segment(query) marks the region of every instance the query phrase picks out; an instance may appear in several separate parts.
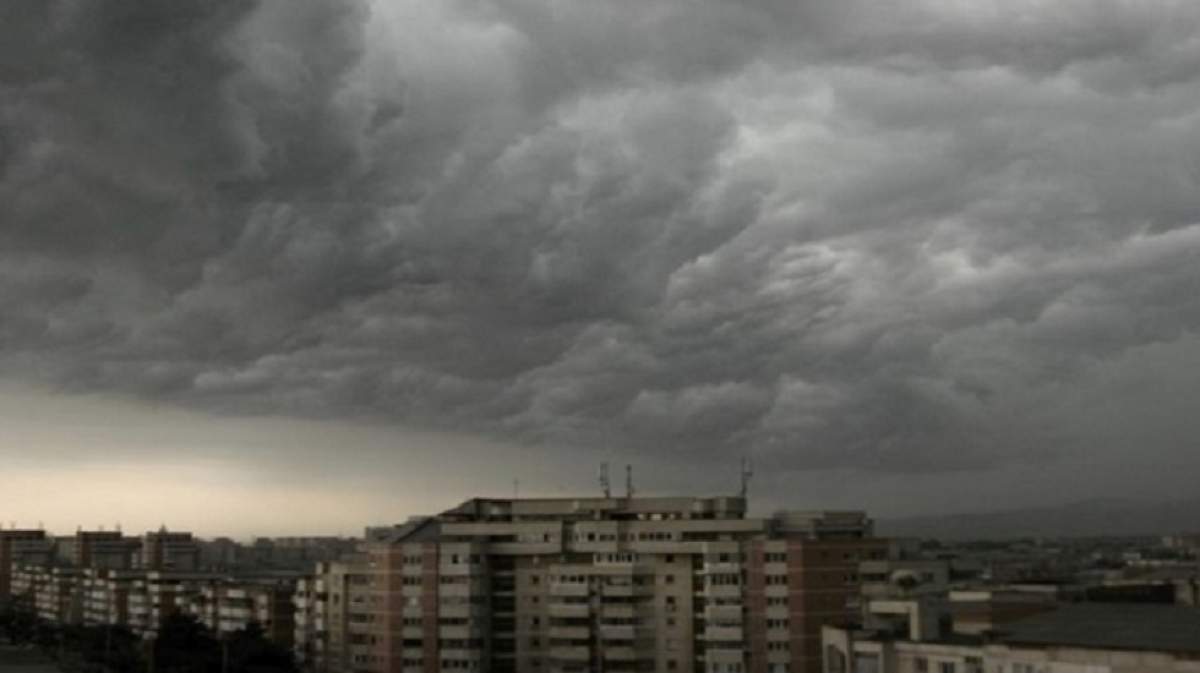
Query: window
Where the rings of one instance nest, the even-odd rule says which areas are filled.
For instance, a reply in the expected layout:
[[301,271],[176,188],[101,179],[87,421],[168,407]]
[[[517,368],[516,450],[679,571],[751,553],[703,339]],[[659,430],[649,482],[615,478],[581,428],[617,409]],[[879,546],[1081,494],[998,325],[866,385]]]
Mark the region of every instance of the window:
[[957,665],[952,662],[943,662],[939,664],[939,673],[957,673]]
[[917,657],[914,662],[914,668],[917,673],[928,673],[928,662],[927,658],[923,657]]

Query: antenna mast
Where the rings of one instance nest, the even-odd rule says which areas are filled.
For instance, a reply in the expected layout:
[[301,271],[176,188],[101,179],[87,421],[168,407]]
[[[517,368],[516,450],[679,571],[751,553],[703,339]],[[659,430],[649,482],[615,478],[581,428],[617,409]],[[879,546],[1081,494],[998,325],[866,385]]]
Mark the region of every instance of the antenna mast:
[[599,483],[602,489],[605,499],[611,498],[611,486],[609,474],[609,464],[606,462],[601,462],[599,470]]
[[631,464],[626,464],[626,498],[632,499],[634,495],[633,476],[633,469]]
[[748,457],[743,457],[741,465],[741,476],[740,497],[746,499],[748,496],[749,481],[753,475],[753,469],[751,461]]

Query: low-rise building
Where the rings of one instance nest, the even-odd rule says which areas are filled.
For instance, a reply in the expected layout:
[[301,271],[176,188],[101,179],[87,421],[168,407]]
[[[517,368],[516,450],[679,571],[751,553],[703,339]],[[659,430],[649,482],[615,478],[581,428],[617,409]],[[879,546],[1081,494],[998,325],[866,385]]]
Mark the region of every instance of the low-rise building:
[[878,624],[853,628],[824,627],[823,631],[824,673],[1200,673],[1200,611],[1165,605],[1067,604],[1007,622],[986,633],[968,634],[949,628],[937,603],[913,603],[904,619],[893,621],[890,628]]

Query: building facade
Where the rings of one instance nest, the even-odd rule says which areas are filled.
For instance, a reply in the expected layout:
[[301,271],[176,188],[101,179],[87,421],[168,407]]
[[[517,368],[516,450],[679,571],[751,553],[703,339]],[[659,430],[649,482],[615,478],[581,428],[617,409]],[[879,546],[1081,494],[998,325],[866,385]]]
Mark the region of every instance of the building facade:
[[9,599],[13,592],[13,576],[15,567],[23,565],[44,565],[50,562],[53,551],[53,543],[43,530],[21,529],[0,530],[0,601]]
[[871,521],[858,512],[786,513],[767,518],[747,518],[744,498],[610,498],[471,500],[438,516],[387,529],[370,529],[362,557],[335,570],[331,564],[298,598],[297,651],[313,670],[341,673],[414,673],[418,671],[561,672],[685,671],[691,673],[818,673],[821,669],[821,626],[846,621],[857,612],[859,562],[886,558],[888,543],[873,537]]

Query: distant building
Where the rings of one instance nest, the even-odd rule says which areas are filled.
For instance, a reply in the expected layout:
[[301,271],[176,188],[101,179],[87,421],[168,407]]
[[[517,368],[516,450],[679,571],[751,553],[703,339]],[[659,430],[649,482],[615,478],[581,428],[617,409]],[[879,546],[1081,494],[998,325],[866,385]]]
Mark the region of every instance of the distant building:
[[21,565],[44,565],[49,562],[53,548],[52,542],[43,530],[20,529],[0,529],[0,602],[11,597],[14,567]]
[[190,532],[170,532],[164,527],[158,531],[146,533],[142,539],[140,561],[140,567],[147,570],[194,572],[200,568],[200,549]]
[[140,548],[140,541],[135,538],[127,538],[119,531],[88,531],[80,530],[75,534],[73,543],[68,546],[70,553],[70,564],[76,568],[89,568],[119,570],[128,570],[134,566],[134,559]]

